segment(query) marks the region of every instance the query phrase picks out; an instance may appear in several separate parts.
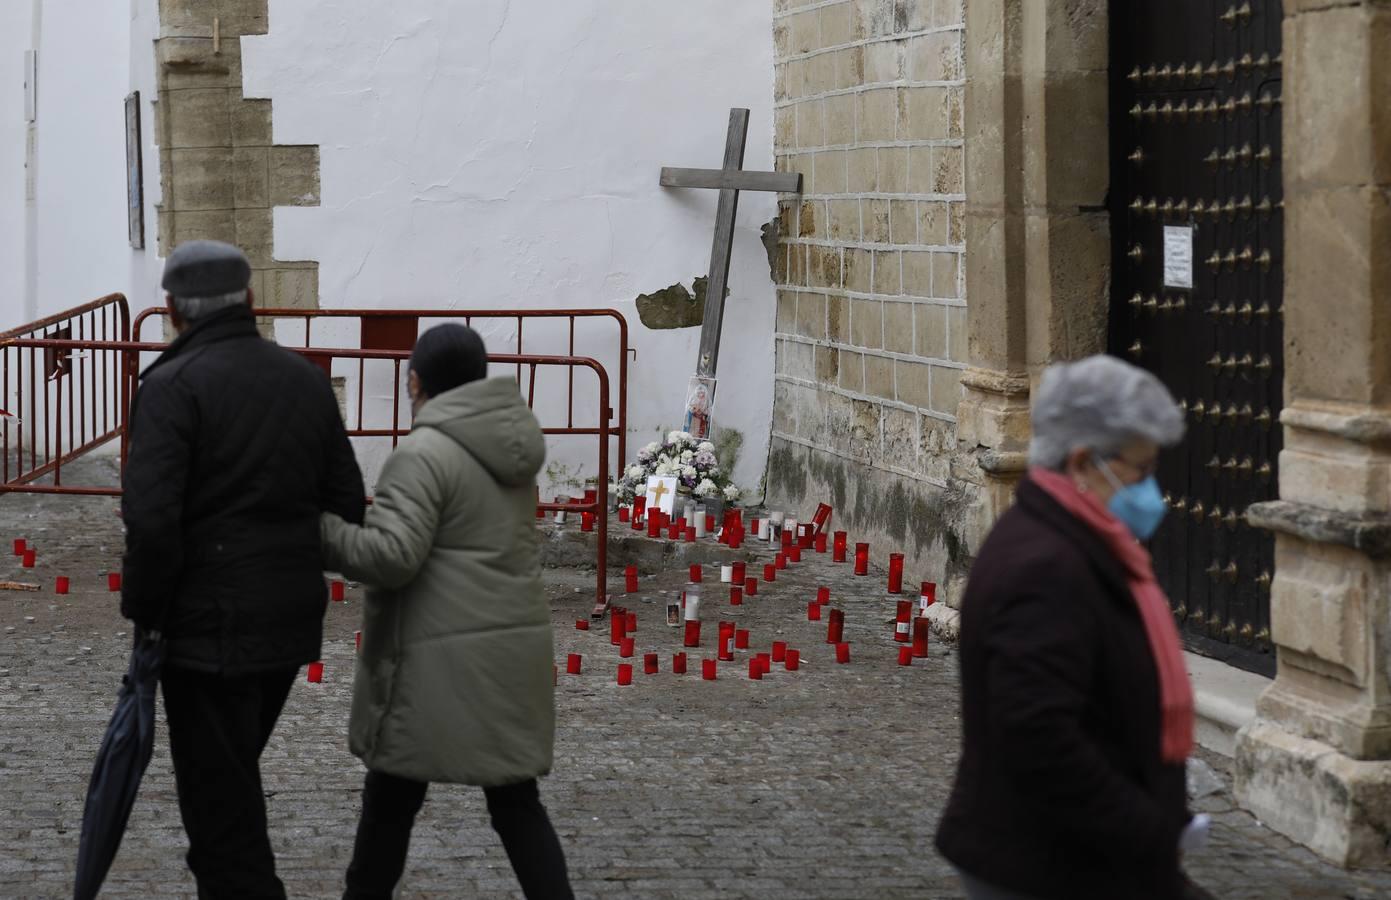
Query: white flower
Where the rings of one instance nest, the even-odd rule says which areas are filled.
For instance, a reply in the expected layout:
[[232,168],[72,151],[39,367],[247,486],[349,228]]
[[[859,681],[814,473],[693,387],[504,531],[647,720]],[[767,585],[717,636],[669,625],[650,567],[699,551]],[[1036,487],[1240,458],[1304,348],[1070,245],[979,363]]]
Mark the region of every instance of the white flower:
[[703,441],[698,445],[697,450],[700,452],[709,453],[713,454],[715,451],[715,447],[711,441]]
[[685,478],[691,479],[696,477],[698,473],[693,466],[682,466],[680,469],[680,475]]
[[707,497],[715,495],[718,491],[718,489],[714,482],[707,478],[701,481],[694,490],[694,494],[699,497]]
[[740,498],[740,491],[735,485],[729,485],[724,490],[724,498],[728,501],[734,501]]
[[693,438],[689,433],[682,431],[672,431],[667,436],[667,443],[674,444],[684,444],[692,442]]
[[670,476],[674,474],[672,466],[669,462],[658,463],[654,474],[657,476]]
[[691,450],[687,449],[682,451],[680,455],[681,461],[685,463],[689,463],[695,458],[695,453]]
[[644,473],[644,469],[641,466],[635,465],[629,468],[627,472],[629,478],[633,479],[637,479],[642,477]]

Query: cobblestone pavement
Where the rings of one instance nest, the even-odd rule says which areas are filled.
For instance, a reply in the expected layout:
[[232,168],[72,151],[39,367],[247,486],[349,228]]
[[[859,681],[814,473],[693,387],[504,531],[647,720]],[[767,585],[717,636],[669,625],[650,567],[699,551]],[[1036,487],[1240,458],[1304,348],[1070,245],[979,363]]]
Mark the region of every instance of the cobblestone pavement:
[[[931,658],[901,669],[891,635],[893,608],[878,577],[855,579],[822,557],[783,572],[742,607],[729,607],[717,585],[707,584],[703,656],[712,656],[716,618],[729,618],[751,631],[753,648],[720,665],[717,682],[702,681],[696,654],[685,677],[670,673],[681,635],[664,624],[662,591],[679,590],[685,569],[643,578],[641,593],[617,600],[639,612],[634,685],[616,686],[617,655],[603,626],[584,633],[573,624],[591,610],[592,574],[570,569],[546,573],[556,627],[559,728],[555,770],[542,791],[565,846],[577,894],[583,897],[961,897],[959,883],[931,847],[931,836],[950,785],[959,743],[956,661],[947,646],[934,644]],[[103,577],[118,559],[120,534],[111,500],[0,498],[0,538],[26,537],[39,548],[39,565],[32,572],[0,553],[0,578],[42,583],[41,593],[0,592],[0,810],[0,897],[13,898],[69,896],[85,784],[124,664],[129,638]],[[292,897],[335,897],[350,852],[363,775],[344,738],[360,591],[350,588],[347,603],[331,605],[326,624],[324,684],[297,683],[263,761],[271,829],[282,876]],[[1391,896],[1391,876],[1342,873],[1259,825],[1221,790],[1196,802],[1217,820],[1214,843],[1187,861],[1192,876],[1222,898],[1366,898]],[[402,897],[516,897],[512,875],[476,789],[434,787],[416,830]],[[193,897],[162,724],[157,748],[105,896]],[[825,623],[807,623],[806,604],[820,583],[832,587],[833,604],[845,608],[854,661],[839,667],[824,640]],[[782,639],[802,651],[803,669],[749,681],[746,657]],[[659,652],[661,673],[642,675],[642,653]],[[569,652],[583,654],[583,675],[563,674]],[[72,594],[56,597],[52,582],[59,573],[72,578]]]

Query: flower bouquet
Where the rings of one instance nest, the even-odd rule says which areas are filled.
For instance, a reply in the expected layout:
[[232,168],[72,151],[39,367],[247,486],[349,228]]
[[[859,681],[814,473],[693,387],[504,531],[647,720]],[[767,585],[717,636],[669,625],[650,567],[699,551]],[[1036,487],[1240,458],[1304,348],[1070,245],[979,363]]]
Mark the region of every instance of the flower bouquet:
[[649,478],[655,476],[677,477],[681,493],[703,500],[736,501],[742,492],[731,483],[719,462],[712,442],[698,440],[685,431],[671,431],[662,442],[652,442],[638,451],[636,462],[629,466],[613,489],[620,503],[631,503],[636,496],[644,495]]

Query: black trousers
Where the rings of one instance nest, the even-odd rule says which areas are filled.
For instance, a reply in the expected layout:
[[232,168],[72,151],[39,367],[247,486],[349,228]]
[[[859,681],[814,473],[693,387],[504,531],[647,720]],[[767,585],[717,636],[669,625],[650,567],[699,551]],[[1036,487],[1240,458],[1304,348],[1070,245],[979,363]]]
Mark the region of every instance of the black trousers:
[[246,676],[230,677],[166,667],[161,679],[180,809],[189,842],[187,862],[196,879],[200,900],[227,898],[283,900],[286,891],[275,873],[275,862],[269,839],[258,760],[281,712],[298,668]]
[[[359,822],[352,859],[347,874],[345,900],[389,900],[405,866],[413,822],[424,801],[428,784],[369,770],[365,782],[362,814]],[[494,830],[499,834],[527,900],[570,900],[572,896],[563,851],[540,798],[535,779],[513,785],[483,789]]]

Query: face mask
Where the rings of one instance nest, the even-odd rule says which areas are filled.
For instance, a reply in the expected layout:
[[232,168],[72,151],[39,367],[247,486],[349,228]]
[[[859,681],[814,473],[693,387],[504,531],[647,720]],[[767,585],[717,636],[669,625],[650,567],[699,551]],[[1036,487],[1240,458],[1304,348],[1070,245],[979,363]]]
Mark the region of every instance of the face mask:
[[1098,459],[1099,468],[1115,490],[1108,503],[1108,510],[1128,528],[1137,539],[1144,541],[1151,538],[1166,514],[1167,508],[1156,478],[1151,476],[1140,482],[1129,485],[1123,485],[1103,460]]

